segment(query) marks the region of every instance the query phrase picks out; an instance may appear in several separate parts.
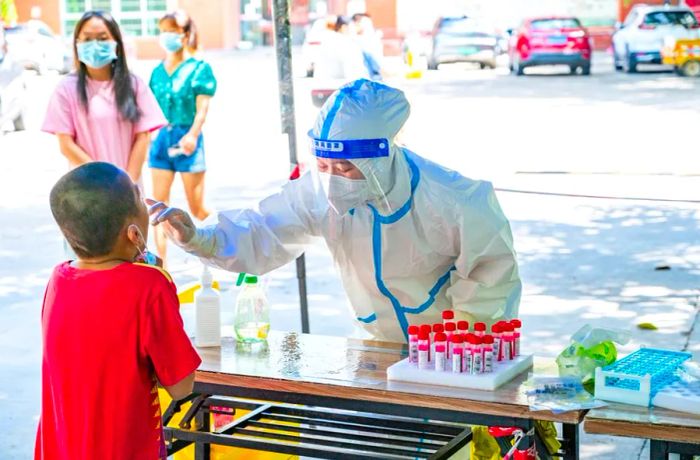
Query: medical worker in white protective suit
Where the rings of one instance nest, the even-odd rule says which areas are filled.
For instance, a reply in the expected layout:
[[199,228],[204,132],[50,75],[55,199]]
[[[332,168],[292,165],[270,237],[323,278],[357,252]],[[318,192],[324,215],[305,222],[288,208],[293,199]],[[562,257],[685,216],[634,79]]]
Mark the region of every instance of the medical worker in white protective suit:
[[342,87],[324,105],[310,134],[317,165],[299,178],[286,184],[280,192],[261,201],[257,209],[222,211],[217,225],[196,229],[186,213],[160,203],[150,204],[153,224],[165,223],[166,233],[181,247],[211,264],[231,271],[264,274],[295,260],[315,236],[324,238],[337,266],[356,318],[367,331],[378,339],[405,342],[408,324],[441,322],[441,310],[454,309],[458,319],[489,322],[517,316],[521,288],[511,230],[489,182],[471,180],[429,161],[394,143],[395,137],[409,116],[410,107],[402,91],[363,78]]

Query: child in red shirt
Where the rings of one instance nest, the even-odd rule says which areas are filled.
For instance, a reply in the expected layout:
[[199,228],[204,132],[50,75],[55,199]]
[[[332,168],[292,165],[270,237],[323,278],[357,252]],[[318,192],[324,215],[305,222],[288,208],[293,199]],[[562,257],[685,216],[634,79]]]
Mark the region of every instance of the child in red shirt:
[[42,312],[43,349],[42,372],[42,409],[35,450],[35,460],[153,460],[166,458],[157,388],[159,382],[175,400],[191,394],[195,372],[201,361],[183,328],[175,286],[167,273],[158,268],[133,262],[144,255],[148,226],[148,214],[137,187],[125,172],[110,164],[96,162],[83,165],[61,178],[52,190],[50,200],[52,213],[66,239],[78,257],[75,261],[63,263],[56,267],[46,289]]

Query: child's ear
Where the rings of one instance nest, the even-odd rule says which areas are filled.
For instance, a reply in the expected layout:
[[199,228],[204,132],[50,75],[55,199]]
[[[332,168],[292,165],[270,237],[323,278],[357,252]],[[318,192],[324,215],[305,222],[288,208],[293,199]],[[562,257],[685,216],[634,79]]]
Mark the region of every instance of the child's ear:
[[134,224],[130,224],[127,228],[127,238],[138,248],[144,247],[145,243],[138,227]]

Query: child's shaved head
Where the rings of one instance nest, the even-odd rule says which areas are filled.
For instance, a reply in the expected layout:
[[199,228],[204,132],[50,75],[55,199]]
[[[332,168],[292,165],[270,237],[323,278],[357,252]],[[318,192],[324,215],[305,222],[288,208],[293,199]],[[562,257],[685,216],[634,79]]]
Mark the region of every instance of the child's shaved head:
[[67,241],[78,256],[82,258],[93,258],[107,255],[114,247],[120,233],[126,224],[128,219],[137,215],[139,194],[137,188],[125,172],[113,165],[101,162],[92,162],[78,167],[62,177],[54,186],[50,195],[50,205],[52,213]]

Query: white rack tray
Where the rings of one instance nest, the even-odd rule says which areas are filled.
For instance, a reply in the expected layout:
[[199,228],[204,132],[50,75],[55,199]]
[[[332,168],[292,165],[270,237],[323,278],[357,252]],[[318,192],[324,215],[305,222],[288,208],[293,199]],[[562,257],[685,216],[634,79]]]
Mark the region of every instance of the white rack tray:
[[425,384],[486,390],[494,390],[523,372],[532,367],[533,355],[518,356],[515,360],[494,364],[494,371],[490,373],[478,374],[453,373],[450,371],[438,372],[434,370],[419,370],[417,366],[409,363],[407,358],[398,362],[387,368],[387,380],[402,381]]

